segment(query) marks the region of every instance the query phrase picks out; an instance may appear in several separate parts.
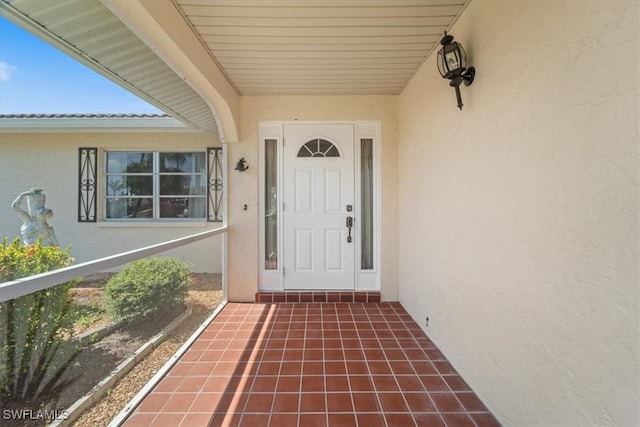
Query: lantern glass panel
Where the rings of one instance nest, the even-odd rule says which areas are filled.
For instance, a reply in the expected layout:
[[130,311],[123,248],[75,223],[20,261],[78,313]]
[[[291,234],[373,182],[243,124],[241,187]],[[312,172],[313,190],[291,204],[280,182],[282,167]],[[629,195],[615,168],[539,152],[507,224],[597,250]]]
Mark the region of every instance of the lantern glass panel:
[[444,47],[438,51],[437,58],[437,63],[438,69],[442,77],[446,77],[445,76],[448,70],[446,68],[444,64],[444,58],[443,60],[444,52]]
[[441,75],[445,78],[452,79],[461,75],[466,66],[466,53],[461,45],[456,42],[444,46],[438,53],[438,68]]
[[447,68],[450,71],[455,70],[461,67],[461,61],[458,50],[451,50],[447,52],[445,52],[445,57]]

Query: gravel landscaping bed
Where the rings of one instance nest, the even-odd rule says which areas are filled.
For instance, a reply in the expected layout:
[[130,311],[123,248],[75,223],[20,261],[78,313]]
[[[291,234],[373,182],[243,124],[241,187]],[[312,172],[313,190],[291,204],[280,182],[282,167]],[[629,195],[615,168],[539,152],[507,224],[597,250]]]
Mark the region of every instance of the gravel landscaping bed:
[[[167,336],[165,340],[116,384],[105,397],[84,413],[73,425],[78,426],[106,426],[191,335],[222,301],[221,277],[217,274],[194,274],[186,302],[187,307],[192,309],[192,314]],[[22,402],[10,404],[11,409],[43,408],[54,409],[61,412],[87,393],[99,382],[110,374],[115,367],[130,356],[148,340],[159,332],[176,317],[183,313],[184,309],[174,313],[164,313],[143,323],[119,327],[94,344],[83,350],[61,380],[73,380],[55,398],[45,397],[46,404],[35,402]],[[78,288],[73,290],[78,301],[86,298],[95,300],[111,274],[104,273],[85,278]],[[28,427],[45,425],[43,420],[9,420],[2,418],[0,425]],[[99,318],[89,327],[81,326],[74,333],[82,332],[107,324],[103,319]],[[3,402],[3,409],[7,409],[7,402]]]
[[187,303],[192,309],[192,315],[170,334],[168,338],[153,351],[140,363],[133,368],[128,374],[119,381],[109,394],[83,414],[73,425],[90,427],[107,426],[110,422],[193,333],[222,301],[221,279],[219,275],[204,274],[196,276],[196,280],[189,293]]

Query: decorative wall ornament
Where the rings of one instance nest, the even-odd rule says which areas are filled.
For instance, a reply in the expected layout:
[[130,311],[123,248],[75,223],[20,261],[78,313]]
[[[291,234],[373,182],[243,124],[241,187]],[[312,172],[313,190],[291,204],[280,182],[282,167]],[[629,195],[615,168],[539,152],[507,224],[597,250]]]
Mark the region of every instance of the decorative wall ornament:
[[234,169],[235,170],[241,172],[242,172],[246,171],[249,167],[246,163],[246,161],[244,157],[243,157],[239,159]]

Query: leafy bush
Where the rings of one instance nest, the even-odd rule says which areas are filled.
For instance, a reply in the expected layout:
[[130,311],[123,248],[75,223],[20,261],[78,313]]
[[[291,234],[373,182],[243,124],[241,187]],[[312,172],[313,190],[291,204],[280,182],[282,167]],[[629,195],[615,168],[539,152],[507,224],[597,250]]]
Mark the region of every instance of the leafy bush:
[[[55,393],[65,384],[56,384],[80,351],[67,343],[63,337],[68,336],[74,320],[70,290],[78,281],[73,281],[11,300],[0,304],[0,399],[34,397],[47,393]],[[5,238],[0,244],[0,283],[14,280],[68,266],[72,263],[73,259],[69,256],[68,249],[63,250],[57,247],[41,246],[40,242],[34,245],[23,246],[17,238],[10,245]]]
[[108,306],[115,319],[119,321],[131,321],[140,319],[160,310],[173,310],[183,306],[191,282],[190,277],[190,265],[177,259],[160,257],[158,258],[149,258],[136,261],[123,269],[111,278],[106,284],[105,291]]

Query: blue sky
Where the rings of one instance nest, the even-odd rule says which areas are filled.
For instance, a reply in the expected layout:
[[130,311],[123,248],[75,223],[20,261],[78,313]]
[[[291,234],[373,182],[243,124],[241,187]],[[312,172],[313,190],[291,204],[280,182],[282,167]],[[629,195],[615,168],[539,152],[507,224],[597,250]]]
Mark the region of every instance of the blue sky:
[[160,110],[134,95],[8,20],[0,16],[0,114],[69,113],[132,113],[163,114]]

